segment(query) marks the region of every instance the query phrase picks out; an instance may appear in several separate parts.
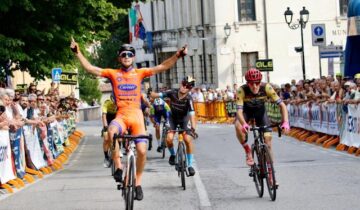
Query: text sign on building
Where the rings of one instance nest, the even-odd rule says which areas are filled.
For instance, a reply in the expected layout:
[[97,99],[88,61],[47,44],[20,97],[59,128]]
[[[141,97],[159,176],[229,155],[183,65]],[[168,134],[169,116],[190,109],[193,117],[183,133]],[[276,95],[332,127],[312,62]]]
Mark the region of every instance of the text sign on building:
[[255,67],[261,71],[273,71],[273,60],[271,59],[265,59],[261,60],[257,60],[255,65],[257,66]]
[[311,25],[312,37],[312,45],[315,46],[325,46],[326,44],[326,37],[325,24],[313,24]]
[[76,72],[63,72],[61,75],[60,84],[76,85],[77,83],[77,78],[78,76]]
[[343,46],[341,45],[326,45],[328,46],[324,46],[320,47],[320,58],[330,58],[341,57],[343,54]]
[[59,83],[61,79],[61,77],[62,69],[60,68],[53,68],[52,71],[52,81],[56,83]]

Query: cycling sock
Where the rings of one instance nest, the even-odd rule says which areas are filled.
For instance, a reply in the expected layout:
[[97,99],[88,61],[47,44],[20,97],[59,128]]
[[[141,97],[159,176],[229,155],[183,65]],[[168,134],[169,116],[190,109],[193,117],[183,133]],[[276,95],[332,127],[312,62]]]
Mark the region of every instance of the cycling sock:
[[250,146],[246,143],[242,144],[242,145],[246,153],[250,153],[251,151],[251,150]]
[[186,154],[187,158],[187,165],[188,167],[192,167],[193,158],[193,154]]
[[168,149],[170,150],[169,151],[171,155],[175,155],[175,151],[173,147]]
[[158,138],[157,140],[158,146],[161,146],[160,140]]
[[107,151],[104,151],[104,155],[106,159],[110,159],[109,158]]

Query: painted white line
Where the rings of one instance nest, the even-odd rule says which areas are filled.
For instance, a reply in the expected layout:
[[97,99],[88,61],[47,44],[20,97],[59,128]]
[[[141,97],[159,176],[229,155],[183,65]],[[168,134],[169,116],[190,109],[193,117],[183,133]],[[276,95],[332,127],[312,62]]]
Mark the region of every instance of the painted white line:
[[200,201],[200,205],[204,207],[208,207],[211,206],[210,199],[209,201],[208,194],[202,181],[200,175],[198,168],[196,167],[195,158],[194,161],[193,166],[196,172],[194,179],[195,185],[197,189]]

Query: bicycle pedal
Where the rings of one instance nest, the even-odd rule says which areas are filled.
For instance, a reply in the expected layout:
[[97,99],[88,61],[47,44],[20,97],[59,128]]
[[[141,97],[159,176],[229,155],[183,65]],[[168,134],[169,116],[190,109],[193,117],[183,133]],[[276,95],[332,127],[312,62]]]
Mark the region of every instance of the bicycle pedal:
[[118,184],[117,186],[117,190],[122,190],[123,189],[123,185],[122,184]]

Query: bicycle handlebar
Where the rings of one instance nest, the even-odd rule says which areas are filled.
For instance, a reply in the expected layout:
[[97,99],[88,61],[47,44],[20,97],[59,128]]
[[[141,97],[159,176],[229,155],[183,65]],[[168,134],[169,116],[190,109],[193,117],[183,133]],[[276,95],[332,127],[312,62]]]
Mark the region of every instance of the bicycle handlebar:
[[152,136],[150,135],[136,135],[138,136],[133,135],[129,135],[125,134],[126,135],[118,134],[114,134],[113,139],[117,139],[122,138],[130,140],[136,140],[134,139],[144,138],[150,140],[152,140]]
[[258,127],[256,126],[250,127],[250,131],[254,131],[256,130],[261,131],[265,131],[266,129],[276,127],[278,131],[278,136],[281,137],[281,129],[279,124],[275,124],[275,125],[266,126],[262,126]]

